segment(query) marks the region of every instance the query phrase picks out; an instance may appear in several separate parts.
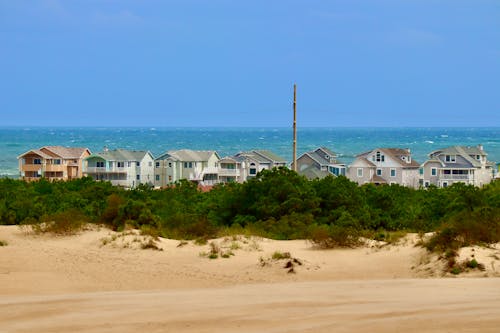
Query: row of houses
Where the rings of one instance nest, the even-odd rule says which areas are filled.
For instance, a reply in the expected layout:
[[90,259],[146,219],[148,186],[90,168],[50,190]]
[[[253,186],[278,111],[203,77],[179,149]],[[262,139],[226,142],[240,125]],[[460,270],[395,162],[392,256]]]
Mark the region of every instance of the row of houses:
[[[164,187],[183,179],[210,186],[219,183],[244,182],[254,177],[262,170],[288,166],[286,160],[268,150],[253,150],[221,158],[216,151],[171,150],[155,158],[149,151],[140,151],[120,149],[111,150],[105,149],[101,152],[93,154],[88,148],[71,148],[56,146],[47,146],[29,151],[18,157],[20,178],[30,181],[44,177],[50,180],[68,180],[85,176],[101,181],[109,181],[114,185],[130,188],[143,184],[158,187]],[[409,149],[391,148],[379,148],[357,155],[354,161],[348,166],[337,159],[338,155],[324,146],[303,154],[296,160],[298,173],[310,179],[323,178],[329,175],[338,176],[342,175],[361,185],[366,183],[383,184],[398,184],[414,188],[432,186],[445,187],[457,182],[481,186],[490,182],[494,175],[494,163],[487,160],[487,155],[481,144],[475,147],[455,146],[430,152],[428,160],[421,164],[414,160]]]

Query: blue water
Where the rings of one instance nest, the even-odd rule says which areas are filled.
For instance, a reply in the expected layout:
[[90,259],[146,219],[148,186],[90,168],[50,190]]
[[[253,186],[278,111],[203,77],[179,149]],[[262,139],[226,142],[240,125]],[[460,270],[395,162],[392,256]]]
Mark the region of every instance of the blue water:
[[[90,148],[94,152],[101,151],[106,145],[109,149],[120,148],[142,150],[150,150],[155,157],[168,150],[177,149],[216,150],[221,157],[234,154],[243,150],[260,149],[269,149],[291,162],[292,156],[292,128],[286,128],[96,128],[60,128],[37,127],[33,128],[0,128],[0,176],[18,176],[17,163],[17,156],[31,149],[47,145],[58,145]],[[436,149],[454,145],[475,145],[482,143],[490,161],[500,162],[500,127],[491,128],[298,128],[298,155],[319,146],[324,146],[339,154],[341,160],[349,164],[357,154],[379,147],[391,147],[410,148],[414,159],[421,163],[426,159],[427,154]]]

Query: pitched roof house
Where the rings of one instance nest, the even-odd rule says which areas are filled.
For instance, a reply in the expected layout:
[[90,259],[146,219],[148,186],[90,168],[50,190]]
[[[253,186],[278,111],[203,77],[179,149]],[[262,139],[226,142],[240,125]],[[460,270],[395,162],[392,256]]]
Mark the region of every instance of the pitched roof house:
[[[304,153],[297,160],[297,172],[302,175],[306,176],[308,179],[323,178],[329,175],[339,176],[340,175],[346,175],[346,165],[343,163],[337,160],[337,154],[325,147],[320,147],[314,150]],[[292,169],[293,167],[293,161],[292,163]]]
[[163,187],[183,179],[199,183],[201,185],[212,185],[218,183],[218,162],[220,158],[216,151],[207,151],[182,149],[169,151],[161,155],[155,159],[155,187]]
[[347,175],[349,179],[356,182],[361,185],[366,183],[383,184],[397,184],[416,188],[419,187],[419,163],[412,159],[410,149],[392,148],[378,148],[361,154],[360,153],[349,167]]
[[37,180],[43,177],[49,180],[68,180],[82,177],[83,173],[82,160],[91,154],[89,148],[77,147],[45,146],[38,149],[32,149],[18,156],[19,166],[20,178],[28,181]]
[[85,159],[84,168],[84,174],[98,181],[110,181],[113,185],[120,186],[127,188],[133,188],[141,184],[145,184],[152,185],[154,180],[154,169],[153,165],[154,157],[149,151],[141,151],[120,149],[112,150],[106,150],[92,155]]
[[484,150],[482,144],[474,147],[462,146],[454,146],[442,149],[435,150],[428,155],[429,159],[422,164],[421,173],[422,184],[426,187],[432,184],[439,187],[445,187],[457,182],[460,182],[477,186],[481,186],[491,182],[494,172],[494,163],[487,161],[487,154]]
[[233,157],[239,159],[240,163],[240,167],[241,181],[243,182],[247,180],[256,176],[259,171],[266,170],[270,170],[274,168],[282,167],[286,167],[287,163],[285,159],[277,155],[270,151],[266,150],[251,150],[253,151],[240,152]]

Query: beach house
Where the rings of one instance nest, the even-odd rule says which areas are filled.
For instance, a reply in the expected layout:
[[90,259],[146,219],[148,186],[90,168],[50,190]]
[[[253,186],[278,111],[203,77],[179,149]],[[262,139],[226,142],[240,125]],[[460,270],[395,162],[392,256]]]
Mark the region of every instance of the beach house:
[[426,187],[433,185],[440,187],[446,187],[458,182],[479,186],[487,184],[492,180],[494,172],[494,163],[487,160],[487,154],[484,150],[482,145],[472,147],[466,146],[454,146],[436,150],[430,153],[428,160],[423,163],[420,170],[422,186]]
[[384,184],[397,184],[410,187],[418,188],[420,179],[419,172],[420,164],[413,159],[409,149],[391,148],[378,148],[358,155],[348,169],[347,175],[349,179],[360,184],[372,183],[377,185]]
[[69,180],[82,177],[83,173],[83,159],[91,154],[89,148],[75,147],[49,146],[45,146],[38,149],[33,149],[26,152],[19,156],[18,159],[20,178],[27,181],[37,180],[43,177],[49,180]]
[[274,168],[282,167],[286,167],[287,163],[285,159],[277,155],[270,151],[266,150],[250,150],[252,151],[241,152],[232,157],[241,161],[240,165],[241,181],[245,181],[256,176],[258,172],[265,170],[270,170]]
[[[304,153],[297,160],[297,172],[309,179],[323,178],[329,175],[337,176],[341,175],[346,176],[346,165],[338,160],[337,159],[337,154],[325,147],[320,147],[314,150]],[[294,166],[292,161],[291,167]]]
[[154,179],[154,156],[148,151],[141,151],[120,149],[112,150],[104,149],[104,151],[88,156],[84,162],[84,175],[88,176],[98,181],[110,181],[113,185],[120,186],[127,188],[133,188],[141,184],[153,185]]
[[195,182],[201,185],[213,185],[219,182],[218,170],[218,163],[220,158],[216,151],[207,151],[183,149],[181,150],[171,150],[161,155],[155,159],[154,175],[155,179],[154,183],[156,187],[163,187],[183,179]]

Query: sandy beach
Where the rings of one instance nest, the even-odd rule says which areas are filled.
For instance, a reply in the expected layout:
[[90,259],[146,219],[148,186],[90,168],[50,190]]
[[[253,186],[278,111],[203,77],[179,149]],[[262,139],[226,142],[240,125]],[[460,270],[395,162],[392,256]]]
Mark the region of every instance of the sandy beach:
[[[103,228],[95,228],[76,235],[63,237],[27,234],[17,226],[0,226],[0,239],[8,244],[0,247],[0,332],[136,332],[142,329],[153,332],[497,332],[500,325],[500,281],[497,271],[500,255],[499,247],[483,248],[469,248],[462,250],[462,258],[472,256],[485,265],[486,271],[474,271],[457,276],[443,276],[438,260],[416,245],[417,235],[410,235],[394,246],[372,241],[357,249],[318,250],[305,240],[277,241],[253,237],[234,236],[212,240],[221,254],[227,254],[227,258],[208,259],[212,246],[159,238],[155,243],[161,251],[141,248],[150,240],[133,232],[115,233]],[[272,259],[276,252],[290,254],[290,258]]]

